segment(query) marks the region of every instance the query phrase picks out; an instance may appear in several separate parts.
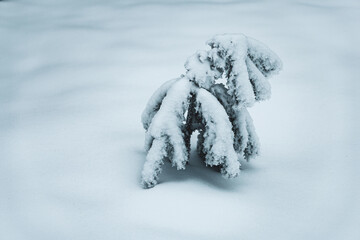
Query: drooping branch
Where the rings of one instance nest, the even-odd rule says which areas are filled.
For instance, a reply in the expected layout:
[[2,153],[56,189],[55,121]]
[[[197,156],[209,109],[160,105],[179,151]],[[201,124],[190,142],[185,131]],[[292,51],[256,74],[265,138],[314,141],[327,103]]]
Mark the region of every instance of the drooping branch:
[[159,174],[161,173],[161,165],[163,165],[163,162],[164,158],[168,157],[168,152],[166,148],[167,141],[164,136],[163,138],[153,140],[151,148],[150,148],[146,157],[146,161],[143,168],[142,173],[142,184],[145,188],[149,188],[152,187],[157,184]]
[[[212,48],[210,56],[212,57],[212,62],[219,62],[222,60],[226,63],[221,66],[225,66],[224,73],[227,78],[228,95],[232,96],[235,107],[248,107],[253,105],[255,101],[258,101],[267,99],[271,96],[270,85],[266,79],[266,78],[278,72],[282,67],[282,63],[276,54],[263,44],[253,39],[241,34],[226,34],[222,35],[217,35],[208,41],[208,45]],[[217,51],[217,55],[213,53]]]
[[159,139],[165,136],[168,138],[171,145],[171,153],[169,153],[172,163],[178,169],[184,169],[188,158],[188,154],[184,140],[184,126],[183,122],[185,121],[184,113],[188,108],[188,100],[193,84],[186,79],[180,79],[173,84],[169,89],[166,96],[163,100],[160,108],[153,118],[148,131],[151,136],[156,139]]
[[251,60],[265,77],[268,78],[274,75],[279,73],[279,72],[282,68],[282,62],[276,53],[275,53],[268,47],[264,44],[250,37],[247,37],[248,53],[248,55]]
[[248,139],[246,147],[244,151],[244,156],[247,161],[259,155],[260,151],[260,142],[256,133],[255,128],[253,124],[253,121],[247,109],[244,109],[243,112],[245,116],[246,125],[246,129],[248,134]]
[[269,82],[256,66],[250,59],[251,58],[247,57],[246,60],[247,69],[249,76],[250,81],[252,85],[255,96],[255,100],[258,101],[266,100],[270,98],[271,94],[271,87]]
[[240,169],[240,163],[238,162],[236,153],[233,147],[233,143],[234,135],[232,131],[232,127],[227,114],[223,107],[211,93],[204,89],[198,89],[196,100],[196,112],[200,117],[203,127],[200,131],[202,135],[203,140],[198,143],[203,145],[199,148],[205,157],[205,163],[210,166],[221,166],[221,172],[223,176],[228,178],[238,176]]
[[158,88],[153,94],[149,100],[142,114],[141,118],[144,129],[146,130],[148,129],[153,118],[157,112],[160,108],[161,104],[169,89],[178,79],[172,79],[167,81]]
[[253,125],[252,120],[246,108],[233,108],[231,104],[231,98],[228,93],[227,90],[223,84],[215,84],[211,89],[212,94],[214,95],[223,106],[227,113],[232,124],[232,130],[234,134],[234,148],[238,155],[239,159],[244,159],[248,160],[258,155],[259,151],[259,142]]
[[180,79],[171,79],[166,82],[159,87],[154,93],[149,100],[142,114],[141,118],[143,126],[146,131],[145,136],[145,141],[144,146],[146,151],[150,151],[149,150],[153,141],[153,136],[149,133],[151,132],[147,131],[155,115],[159,110],[163,100],[171,86],[177,81]]

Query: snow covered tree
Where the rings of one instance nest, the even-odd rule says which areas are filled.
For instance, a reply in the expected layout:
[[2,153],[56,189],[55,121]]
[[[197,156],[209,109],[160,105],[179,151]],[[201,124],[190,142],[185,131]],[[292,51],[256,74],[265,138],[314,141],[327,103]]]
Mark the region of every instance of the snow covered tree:
[[[258,41],[242,34],[224,34],[215,36],[206,43],[211,47],[205,51],[199,51],[189,57],[185,64],[186,74],[177,79],[165,82],[151,97],[142,115],[142,122],[146,131],[145,148],[148,152],[142,173],[142,185],[146,188],[152,187],[157,183],[159,174],[164,160],[168,160],[179,170],[184,169],[189,159],[190,145],[190,138],[193,131],[198,131],[197,150],[207,166],[219,166],[222,175],[226,178],[236,177],[240,171],[240,162],[257,156],[259,152],[259,141],[250,115],[246,108],[252,106],[255,102],[270,99],[271,90],[268,78],[282,69],[282,63],[278,56],[266,46]],[[221,79],[224,83],[219,83]]]

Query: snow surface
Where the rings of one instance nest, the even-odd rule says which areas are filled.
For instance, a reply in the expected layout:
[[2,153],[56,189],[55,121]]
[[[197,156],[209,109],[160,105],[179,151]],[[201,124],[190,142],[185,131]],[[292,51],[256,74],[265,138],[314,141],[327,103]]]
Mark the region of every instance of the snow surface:
[[[0,2],[0,239],[242,239],[360,239],[360,196],[359,129],[356,124],[359,117],[360,34],[358,28],[360,21],[360,1],[275,1],[163,1],[119,1],[81,0],[77,1],[16,0]],[[271,79],[272,98],[249,109],[262,145],[262,155],[249,163],[242,164],[243,170],[238,178],[227,180],[198,160],[194,150],[185,171],[178,171],[165,162],[158,186],[149,190],[141,189],[140,174],[146,155],[143,149],[144,133],[141,123],[141,113],[154,91],[166,81],[186,72],[183,65],[188,56],[205,46],[205,41],[215,34],[241,32],[263,42],[279,55],[284,64],[283,72]]]

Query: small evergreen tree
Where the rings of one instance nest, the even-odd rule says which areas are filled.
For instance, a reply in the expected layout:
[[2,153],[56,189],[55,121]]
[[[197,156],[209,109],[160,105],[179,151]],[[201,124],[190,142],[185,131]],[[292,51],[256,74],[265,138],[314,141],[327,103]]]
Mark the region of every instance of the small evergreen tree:
[[[146,132],[145,147],[148,152],[142,173],[142,185],[146,188],[152,187],[157,183],[162,164],[165,159],[169,160],[178,170],[185,169],[189,157],[191,133],[198,131],[197,151],[204,160],[207,166],[219,166],[222,175],[226,178],[236,177],[240,171],[240,162],[257,156],[259,152],[259,143],[251,117],[246,108],[251,107],[255,102],[270,99],[271,90],[268,78],[282,69],[282,63],[278,56],[266,46],[258,41],[240,34],[226,34],[215,36],[206,43],[211,47],[206,51],[199,51],[189,57],[185,64],[187,72],[179,78],[165,82],[151,97],[142,115],[142,122]],[[221,78],[226,84],[218,83]]]

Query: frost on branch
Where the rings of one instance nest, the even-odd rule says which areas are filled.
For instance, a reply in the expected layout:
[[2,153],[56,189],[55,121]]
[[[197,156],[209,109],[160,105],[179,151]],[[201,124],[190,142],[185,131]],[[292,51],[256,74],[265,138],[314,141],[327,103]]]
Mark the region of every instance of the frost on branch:
[[[142,185],[146,188],[152,187],[157,184],[163,161],[168,160],[179,170],[184,169],[189,160],[190,142],[191,133],[195,131],[199,131],[197,146],[198,152],[207,166],[219,166],[222,174],[225,178],[236,177],[240,171],[240,163],[243,159],[248,160],[258,155],[260,146],[251,117],[247,109],[257,101],[269,99],[271,94],[270,84],[268,78],[281,70],[282,64],[278,56],[266,46],[258,41],[241,34],[226,34],[213,36],[207,43],[211,48],[207,50],[199,51],[189,57],[185,64],[186,72],[181,78],[168,81],[157,90],[150,99],[142,115],[142,122],[146,131],[145,148],[148,152],[142,173]],[[225,79],[226,84],[216,83],[220,79]]]

